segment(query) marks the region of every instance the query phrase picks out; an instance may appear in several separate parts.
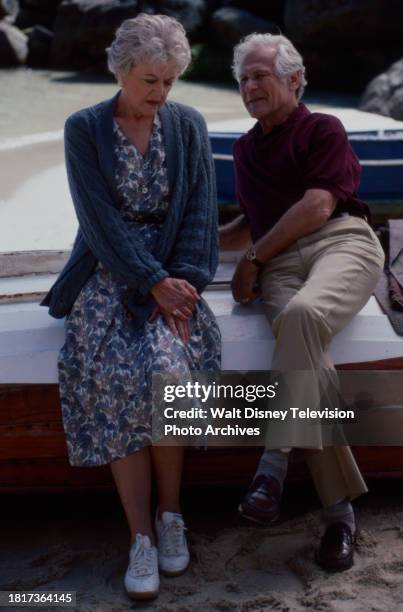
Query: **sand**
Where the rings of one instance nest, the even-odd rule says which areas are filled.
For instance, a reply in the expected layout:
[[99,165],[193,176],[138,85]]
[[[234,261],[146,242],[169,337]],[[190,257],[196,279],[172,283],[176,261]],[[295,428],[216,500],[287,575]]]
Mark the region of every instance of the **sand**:
[[[0,70],[0,166],[3,172],[0,182],[0,252],[25,251],[56,249],[67,250],[71,248],[77,230],[77,222],[68,190],[63,159],[62,131],[65,120],[69,114],[81,108],[110,97],[118,90],[112,78],[94,77],[67,72],[22,69]],[[240,98],[234,87],[214,87],[214,93],[208,85],[178,81],[173,88],[172,98],[191,105],[195,100],[200,111],[212,121],[235,118],[245,115]]]
[[400,480],[373,484],[372,491],[357,503],[360,528],[354,567],[346,572],[330,575],[323,572],[314,562],[314,547],[319,541],[321,527],[318,503],[309,484],[290,485],[285,496],[282,522],[269,528],[255,527],[238,517],[236,511],[237,501],[242,492],[238,489],[188,489],[183,493],[191,555],[191,566],[186,574],[178,578],[162,578],[160,597],[152,603],[141,604],[130,601],[124,592],[123,579],[127,559],[128,533],[117,497],[111,493],[81,494],[54,496],[7,497],[3,499],[0,569],[0,589],[76,590],[78,612],[101,611],[116,612],[131,609],[164,612],[208,612],[302,611],[357,612],[403,610],[403,497]]
[[[23,68],[16,69],[0,69],[0,145],[17,143],[26,140],[28,136],[37,135],[61,130],[68,115],[85,106],[93,104],[110,97],[118,90],[113,78],[68,72]],[[170,96],[173,99],[194,105],[211,121],[216,121],[241,117],[246,114],[235,86],[210,86],[204,83],[187,82],[180,80],[175,83]]]
[[[118,90],[112,79],[95,77],[67,72],[22,69],[0,70],[0,164],[2,175],[0,182],[0,252],[48,250],[70,250],[78,227],[68,188],[64,169],[62,136],[64,122],[68,115],[80,108],[112,96]],[[193,105],[204,115],[211,130],[242,131],[248,129],[254,123],[247,115],[235,87],[203,84],[179,81],[174,85],[170,98]],[[312,93],[306,97],[311,109],[330,107],[330,111],[340,117],[349,130],[387,128],[391,122],[396,129],[403,126],[403,122],[395,122],[389,118],[359,112],[350,106],[357,101],[349,96]]]

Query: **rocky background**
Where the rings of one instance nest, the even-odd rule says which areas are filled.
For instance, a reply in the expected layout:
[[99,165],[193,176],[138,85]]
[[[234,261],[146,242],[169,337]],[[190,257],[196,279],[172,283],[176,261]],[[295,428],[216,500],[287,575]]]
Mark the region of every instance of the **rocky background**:
[[360,108],[403,120],[403,2],[399,0],[240,0],[0,0],[0,67],[26,66],[97,72],[106,72],[105,50],[122,20],[136,16],[139,12],[164,13],[175,17],[182,22],[190,37],[194,60],[185,78],[214,81],[229,81],[231,77],[229,67],[232,47],[245,35],[254,31],[261,32],[284,33],[294,42],[305,58],[310,88],[349,92],[363,92]]

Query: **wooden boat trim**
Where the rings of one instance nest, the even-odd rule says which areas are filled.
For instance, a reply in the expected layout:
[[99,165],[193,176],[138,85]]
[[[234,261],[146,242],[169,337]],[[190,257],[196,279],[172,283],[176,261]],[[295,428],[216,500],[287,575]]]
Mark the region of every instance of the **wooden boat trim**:
[[341,370],[390,370],[403,370],[403,356],[394,358],[380,360],[376,360],[365,362],[350,363],[340,364],[335,367]]
[[[0,446],[0,493],[42,492],[90,489],[112,489],[113,485],[109,467],[87,468],[72,468],[68,462],[58,392],[58,384],[0,384],[0,435],[2,442]],[[246,485],[254,471],[261,449],[252,447],[220,448],[215,447],[207,450],[186,449],[187,459],[185,463],[184,482],[188,485]],[[354,447],[353,451],[364,474],[374,478],[403,476],[403,447]],[[338,364],[338,370],[403,370],[403,357],[368,362]],[[303,479],[308,476],[304,466],[297,462],[291,465],[290,475],[292,479]]]

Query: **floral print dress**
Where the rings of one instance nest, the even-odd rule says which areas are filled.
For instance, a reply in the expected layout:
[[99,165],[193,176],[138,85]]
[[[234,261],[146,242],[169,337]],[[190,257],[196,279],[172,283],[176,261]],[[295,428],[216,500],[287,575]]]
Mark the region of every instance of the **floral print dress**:
[[[59,356],[59,385],[63,420],[70,463],[75,466],[95,466],[109,463],[151,444],[152,388],[152,373],[158,370],[181,372],[185,374],[191,370],[217,370],[220,366],[220,333],[213,314],[203,298],[196,304],[191,321],[191,339],[186,345],[170,331],[160,315],[154,322],[147,321],[141,329],[134,329],[130,312],[124,304],[128,289],[100,263],[81,291],[66,321],[66,339]],[[161,223],[138,223],[138,213],[152,214],[164,219],[169,205],[169,190],[162,127],[158,114],[154,124],[147,153],[143,157],[127,139],[115,121],[114,126],[114,144],[117,161],[115,178],[123,202],[120,211],[123,219],[151,254],[159,238]]]

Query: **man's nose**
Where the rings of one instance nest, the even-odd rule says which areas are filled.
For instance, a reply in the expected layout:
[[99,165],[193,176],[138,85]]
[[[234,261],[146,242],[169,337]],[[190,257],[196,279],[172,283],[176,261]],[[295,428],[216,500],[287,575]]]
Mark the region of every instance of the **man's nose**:
[[255,79],[251,78],[249,78],[244,84],[244,91],[247,93],[253,91],[256,87],[256,83]]

